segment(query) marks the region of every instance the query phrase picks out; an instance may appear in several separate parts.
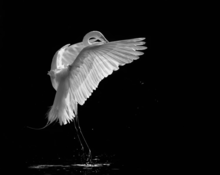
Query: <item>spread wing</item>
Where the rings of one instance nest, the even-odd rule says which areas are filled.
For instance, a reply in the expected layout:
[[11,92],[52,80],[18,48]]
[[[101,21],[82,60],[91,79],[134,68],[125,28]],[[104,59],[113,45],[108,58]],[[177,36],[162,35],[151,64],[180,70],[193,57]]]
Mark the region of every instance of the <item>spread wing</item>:
[[101,80],[110,75],[113,71],[118,70],[120,66],[130,63],[134,60],[138,59],[140,55],[143,55],[143,52],[140,50],[144,50],[148,47],[142,46],[146,43],[142,41],[146,38],[135,38],[137,39],[124,40],[113,42],[109,42],[102,45],[94,45],[84,48],[80,53],[73,64],[69,68],[69,74],[68,81],[70,86],[70,90],[71,94],[75,100],[82,106],[89,97],[92,93],[98,86]]

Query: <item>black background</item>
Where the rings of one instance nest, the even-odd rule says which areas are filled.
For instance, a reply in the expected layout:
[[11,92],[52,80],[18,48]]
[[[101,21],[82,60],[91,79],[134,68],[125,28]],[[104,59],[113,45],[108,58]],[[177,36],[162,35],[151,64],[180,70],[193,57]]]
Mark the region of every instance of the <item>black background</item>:
[[[169,18],[169,13],[164,13],[148,3],[119,7],[111,4],[105,8],[92,7],[86,8],[79,5],[57,4],[55,6],[34,4],[20,4],[18,9],[14,4],[12,11],[3,10],[2,20],[4,24],[1,35],[4,41],[5,60],[7,64],[3,69],[3,86],[6,90],[3,94],[5,101],[4,113],[2,113],[3,137],[7,146],[6,152],[9,162],[18,162],[24,165],[28,164],[43,157],[56,159],[57,157],[70,158],[76,149],[80,149],[73,123],[63,126],[54,124],[45,129],[39,131],[28,129],[27,126],[39,128],[45,125],[47,121],[45,115],[52,103],[56,92],[51,85],[50,77],[46,74],[50,69],[52,59],[60,48],[67,44],[74,44],[82,41],[85,34],[93,30],[99,31],[110,41],[144,37],[148,48],[140,59],[122,67],[116,72],[102,81],[97,89],[83,106],[78,107],[80,125],[83,133],[94,154],[116,155],[117,160],[123,164],[143,167],[149,170],[157,170],[172,162],[185,150],[179,151],[184,144],[183,139],[179,139],[186,128],[181,131],[181,111],[177,111],[175,101],[178,96],[178,92],[173,95],[177,85],[170,80],[170,75],[175,73],[170,69],[171,57],[171,34],[175,29]],[[174,68],[178,70],[178,65]]]

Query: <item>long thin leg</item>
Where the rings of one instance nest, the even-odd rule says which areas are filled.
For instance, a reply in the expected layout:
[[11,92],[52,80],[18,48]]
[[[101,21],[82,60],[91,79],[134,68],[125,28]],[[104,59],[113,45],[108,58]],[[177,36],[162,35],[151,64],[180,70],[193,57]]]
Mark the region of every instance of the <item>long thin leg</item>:
[[[79,124],[79,119],[77,114],[76,117],[74,119],[74,125],[77,132],[77,135],[79,140],[82,147],[83,154],[84,154],[85,151],[85,149],[83,145],[85,145],[88,151],[88,154],[86,155],[85,156],[87,156],[86,158],[86,162],[89,163],[91,161],[92,157],[91,151],[83,135]],[[86,157],[83,155],[83,159]]]

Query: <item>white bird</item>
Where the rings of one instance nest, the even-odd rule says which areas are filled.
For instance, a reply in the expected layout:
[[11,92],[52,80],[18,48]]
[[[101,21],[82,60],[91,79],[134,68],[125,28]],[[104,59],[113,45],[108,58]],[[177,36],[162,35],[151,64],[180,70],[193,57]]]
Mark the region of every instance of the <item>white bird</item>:
[[77,115],[77,108],[78,104],[83,105],[87,99],[91,96],[92,92],[97,88],[101,80],[112,74],[113,71],[118,70],[120,66],[130,63],[134,60],[138,59],[140,55],[144,53],[138,50],[144,50],[148,47],[142,46],[146,43],[142,41],[146,38],[139,38],[124,40],[109,42],[100,32],[96,31],[92,31],[85,35],[82,42],[72,45],[68,44],[61,48],[58,52],[57,57],[54,57],[52,62],[51,69],[48,74],[50,75],[53,87],[57,91],[55,97],[54,102],[47,115],[48,122],[46,126],[50,124],[55,121],[59,121],[60,125],[64,125],[72,121]]

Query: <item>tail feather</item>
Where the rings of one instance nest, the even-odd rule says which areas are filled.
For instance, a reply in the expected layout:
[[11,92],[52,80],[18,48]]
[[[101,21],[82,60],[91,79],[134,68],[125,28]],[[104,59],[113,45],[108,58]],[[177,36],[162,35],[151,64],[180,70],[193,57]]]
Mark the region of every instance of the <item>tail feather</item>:
[[52,108],[51,106],[49,110],[47,113],[47,123],[44,127],[40,128],[36,128],[28,127],[29,128],[39,130],[39,129],[43,129],[47,127],[54,122],[59,121],[59,124],[62,125],[66,125],[66,124],[71,122],[77,115],[77,103],[73,94],[70,89],[67,89],[64,83],[64,85],[59,84],[62,86],[58,86],[57,94],[56,94],[54,102]]
[[64,104],[65,104],[63,112],[62,118],[60,122],[61,123],[65,124],[64,125],[71,122],[75,117],[77,114],[77,103],[71,94],[71,92],[69,91],[64,101],[65,101]]
[[[54,104],[51,109],[48,116],[48,122],[51,123],[55,121],[59,121],[60,125],[64,125],[72,121],[77,114],[77,103],[74,98],[74,97],[71,93],[70,89],[63,89],[58,87],[58,90],[55,99]],[[65,86],[64,88],[66,88]]]

